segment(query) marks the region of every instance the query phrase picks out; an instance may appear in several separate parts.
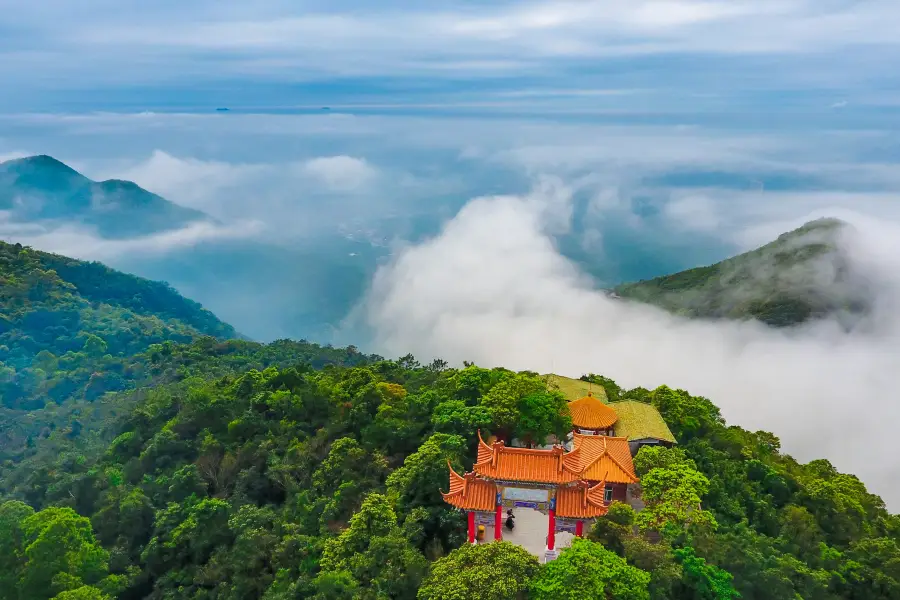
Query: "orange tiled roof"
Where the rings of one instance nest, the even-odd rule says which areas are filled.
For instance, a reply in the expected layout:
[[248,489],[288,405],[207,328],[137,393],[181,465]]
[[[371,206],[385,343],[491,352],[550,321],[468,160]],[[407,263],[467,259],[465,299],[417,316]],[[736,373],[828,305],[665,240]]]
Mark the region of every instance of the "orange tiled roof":
[[492,482],[477,478],[474,473],[467,473],[463,477],[454,471],[448,462],[450,469],[449,492],[442,494],[444,500],[455,507],[468,510],[485,511],[495,511],[497,486]]
[[593,481],[603,481],[611,483],[635,483],[639,480],[634,470],[631,453],[627,438],[587,435],[573,433],[573,442],[575,449],[571,454],[578,452],[581,460],[579,471],[582,479]]
[[557,447],[550,450],[506,447],[502,441],[489,445],[484,442],[479,433],[479,444],[477,461],[473,467],[475,473],[492,479],[533,482],[538,483],[570,483],[580,480],[580,451],[566,453],[563,448]]
[[608,505],[604,501],[605,482],[601,482],[592,487],[584,484],[568,487],[560,487],[557,492],[556,501],[556,514],[561,517],[568,518],[591,518],[605,515],[608,510]]
[[615,410],[598,399],[590,395],[568,403],[568,405],[573,424],[577,427],[588,429],[605,429],[612,426],[617,420],[617,416]]

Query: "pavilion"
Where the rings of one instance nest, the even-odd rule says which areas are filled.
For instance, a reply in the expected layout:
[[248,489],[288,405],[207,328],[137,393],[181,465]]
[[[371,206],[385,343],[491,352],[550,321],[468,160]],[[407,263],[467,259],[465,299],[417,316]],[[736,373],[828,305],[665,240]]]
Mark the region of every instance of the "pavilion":
[[638,510],[642,505],[629,491],[639,483],[632,459],[641,446],[648,444],[672,445],[675,440],[658,411],[651,405],[634,401],[625,401],[608,404],[588,392],[588,395],[568,403],[574,429],[563,443],[539,448],[508,447],[502,440],[487,444],[478,432],[478,455],[472,471],[461,475],[450,467],[449,491],[441,494],[447,503],[467,513],[469,542],[474,544],[477,524],[492,528],[495,541],[503,538],[504,511],[516,507],[533,509],[547,516],[545,560],[552,560],[557,555],[556,534],[561,531],[583,537],[585,525],[606,514],[612,501],[631,502]]
[[471,472],[461,475],[450,467],[450,488],[442,497],[448,503],[468,513],[468,541],[475,544],[475,531],[477,523],[493,525],[495,541],[502,539],[504,510],[515,507],[530,508],[547,515],[546,558],[551,561],[556,555],[556,532],[564,531],[583,536],[585,523],[606,514],[610,502],[618,497],[617,489],[621,489],[622,500],[626,484],[637,483],[627,439],[575,434],[574,447],[570,452],[560,445],[545,449],[507,447],[502,440],[487,444],[479,434],[478,456]]

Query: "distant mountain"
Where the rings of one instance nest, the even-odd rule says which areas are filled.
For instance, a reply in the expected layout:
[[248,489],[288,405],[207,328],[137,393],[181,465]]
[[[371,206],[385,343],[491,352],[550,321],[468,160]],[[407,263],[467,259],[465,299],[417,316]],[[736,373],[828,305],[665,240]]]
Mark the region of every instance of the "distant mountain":
[[[0,242],[0,401],[8,407],[28,408],[71,395],[73,387],[84,386],[110,357],[127,356],[143,351],[153,344],[169,341],[188,342],[205,335],[223,339],[238,337],[234,329],[197,303],[183,297],[165,283],[153,282],[112,270],[98,263],[88,263],[15,245]],[[109,372],[107,383],[96,381],[95,393],[117,389],[117,381],[127,379],[122,373]],[[68,371],[78,372],[78,376],[64,381],[54,379],[53,374],[63,363]]]
[[201,212],[175,204],[142,188],[133,182],[119,180],[93,181],[52,157],[40,155],[0,163],[0,210],[7,211],[12,222],[32,223],[41,221],[62,222],[74,222],[94,228],[103,238],[118,239],[139,236],[182,227],[191,222],[203,220],[210,221],[210,217]]
[[872,296],[867,282],[839,243],[840,236],[846,233],[848,224],[835,219],[819,219],[782,235],[776,240],[762,247],[709,266],[695,268],[670,275],[618,286],[612,291],[620,297],[655,305],[680,315],[702,318],[755,319],[776,327],[796,325],[809,320],[832,316],[850,323],[868,310]]

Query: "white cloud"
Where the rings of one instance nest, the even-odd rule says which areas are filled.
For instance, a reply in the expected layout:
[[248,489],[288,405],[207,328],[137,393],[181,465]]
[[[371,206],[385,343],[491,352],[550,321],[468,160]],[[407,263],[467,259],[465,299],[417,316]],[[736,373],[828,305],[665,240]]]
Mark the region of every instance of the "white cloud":
[[[363,2],[342,3],[340,7],[319,3],[288,7],[279,0],[262,0],[246,6],[233,0],[194,3],[190,10],[179,8],[176,19],[167,3],[135,9],[101,10],[105,2],[90,0],[82,12],[70,13],[65,3],[55,2],[55,14],[68,14],[51,22],[29,7],[17,5],[6,11],[15,26],[0,66],[0,74],[44,86],[51,82],[35,80],[35,73],[84,78],[110,83],[246,78],[291,81],[353,76],[422,75],[477,78],[499,73],[546,74],[574,60],[656,55],[714,54],[721,56],[780,54],[807,55],[861,51],[866,57],[895,56],[898,43],[894,25],[900,18],[900,9],[894,0],[855,2],[800,0],[608,0],[509,2],[478,5],[431,3],[411,7],[388,2],[375,8]],[[880,67],[859,60],[857,72],[876,73]],[[838,73],[821,67],[816,72],[828,72],[833,82]]]
[[266,165],[238,164],[212,160],[200,160],[193,158],[180,158],[156,149],[146,161],[129,164],[123,168],[107,172],[108,176],[131,181],[164,197],[180,204],[215,214],[217,201],[224,190],[243,183],[249,178],[258,177],[271,172],[271,167]]
[[543,215],[569,196],[564,185],[547,179],[527,197],[490,197],[473,199],[435,238],[403,251],[379,271],[359,313],[373,329],[380,353],[397,356],[412,351],[422,359],[439,356],[457,363],[471,359],[481,364],[559,373],[576,377],[588,371],[607,374],[626,387],[670,384],[713,399],[729,421],[749,429],[766,429],[781,436],[785,450],[803,460],[826,456],[840,469],[859,474],[870,488],[896,507],[900,500],[900,461],[872,440],[892,439],[900,408],[892,395],[895,371],[900,361],[900,323],[897,318],[900,226],[897,221],[876,220],[848,213],[864,235],[848,240],[848,250],[876,272],[882,302],[874,332],[845,334],[828,322],[793,332],[771,330],[753,323],[709,323],[683,320],[656,310],[609,299],[592,288],[592,282],[558,252],[544,226]]
[[715,202],[707,196],[701,195],[690,195],[675,199],[665,204],[663,210],[666,215],[680,227],[687,229],[708,232],[713,232],[721,225],[717,214],[718,210]]
[[321,157],[310,160],[304,165],[306,172],[320,181],[329,188],[335,191],[350,191],[357,190],[371,184],[377,176],[377,171],[366,160],[348,156],[332,156],[330,157]]
[[112,240],[99,237],[93,232],[76,226],[66,225],[56,227],[37,223],[13,223],[0,221],[0,236],[7,241],[20,243],[45,251],[82,259],[104,261],[121,259],[124,255],[139,255],[144,257],[152,255],[162,255],[169,252],[193,247],[205,242],[244,239],[258,237],[263,229],[263,223],[252,221],[227,225],[218,225],[202,221],[189,224],[182,228],[151,235],[123,240]]

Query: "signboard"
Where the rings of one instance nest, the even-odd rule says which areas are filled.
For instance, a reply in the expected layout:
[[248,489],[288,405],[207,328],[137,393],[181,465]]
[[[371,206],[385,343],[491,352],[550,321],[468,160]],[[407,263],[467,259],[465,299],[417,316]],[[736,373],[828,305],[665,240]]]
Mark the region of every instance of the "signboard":
[[547,503],[550,499],[549,490],[545,489],[522,488],[512,487],[504,487],[503,492],[504,500],[512,501],[519,505],[519,502],[538,503]]
[[557,518],[555,524],[555,531],[560,532],[568,532],[574,534],[576,533],[577,521],[573,519]]
[[495,513],[477,512],[475,514],[475,519],[476,525],[493,526],[495,523]]

